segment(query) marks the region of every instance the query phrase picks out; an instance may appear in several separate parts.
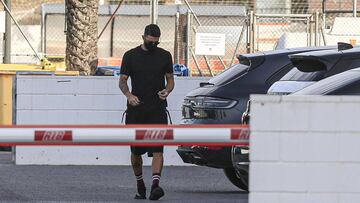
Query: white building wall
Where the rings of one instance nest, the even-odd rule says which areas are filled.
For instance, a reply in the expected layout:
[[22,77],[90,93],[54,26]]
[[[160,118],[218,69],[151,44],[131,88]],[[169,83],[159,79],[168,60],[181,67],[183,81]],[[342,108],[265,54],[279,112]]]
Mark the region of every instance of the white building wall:
[[[118,77],[84,77],[64,76],[60,77],[44,76],[18,76],[16,80],[16,125],[70,125],[121,124],[122,115],[126,108],[126,98],[122,95],[118,86]],[[61,165],[129,165],[130,161],[129,157],[130,153],[129,147],[97,146],[18,146],[16,149],[16,164],[38,164]],[[168,109],[174,124],[179,124],[181,117],[181,106],[183,99],[188,92],[198,87],[200,82],[205,82],[210,78],[187,78],[175,77],[175,88],[168,99]],[[185,165],[175,151],[176,147],[165,147],[165,165]],[[145,158],[144,165],[151,165],[151,159]]]
[[360,155],[360,97],[330,96],[274,96],[256,95],[252,97],[251,113],[250,168],[250,190],[249,203],[355,203],[360,202]]

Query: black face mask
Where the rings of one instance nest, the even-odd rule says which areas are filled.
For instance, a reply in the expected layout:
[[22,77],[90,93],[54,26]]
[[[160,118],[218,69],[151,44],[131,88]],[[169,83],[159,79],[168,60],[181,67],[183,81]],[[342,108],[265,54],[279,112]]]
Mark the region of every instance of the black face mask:
[[155,50],[157,47],[159,43],[160,42],[154,42],[144,41],[144,45],[147,50],[151,52]]

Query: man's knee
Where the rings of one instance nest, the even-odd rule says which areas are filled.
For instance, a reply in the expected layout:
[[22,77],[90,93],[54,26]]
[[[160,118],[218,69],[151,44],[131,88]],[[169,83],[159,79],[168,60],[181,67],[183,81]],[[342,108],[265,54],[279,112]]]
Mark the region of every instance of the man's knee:
[[132,154],[132,165],[136,167],[141,167],[142,165],[142,160],[141,155],[136,155]]
[[154,154],[153,152],[153,158],[163,158],[163,153],[159,152],[155,152]]

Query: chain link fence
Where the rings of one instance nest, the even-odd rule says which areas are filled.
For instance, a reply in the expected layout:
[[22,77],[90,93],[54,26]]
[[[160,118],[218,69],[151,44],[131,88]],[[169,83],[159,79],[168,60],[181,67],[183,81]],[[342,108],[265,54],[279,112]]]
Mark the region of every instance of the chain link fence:
[[[317,45],[332,44],[339,40],[355,44],[359,43],[360,34],[356,29],[358,21],[351,19],[340,19],[335,17],[350,17],[354,15],[354,0],[222,0],[158,0],[158,18],[157,22],[162,31],[161,42],[160,46],[172,53],[176,63],[185,64],[189,67],[193,75],[215,75],[237,62],[235,55],[241,53],[263,51],[284,48]],[[66,44],[64,31],[65,27],[65,0],[13,0],[11,5],[13,14],[38,52],[50,55],[65,55],[65,48]],[[150,23],[150,12],[151,0],[125,0],[114,19],[106,29],[98,43],[98,57],[103,58],[113,57],[118,59],[115,65],[119,65],[124,52],[142,43],[141,35],[145,26]],[[225,53],[219,56],[201,55],[196,53],[196,37],[200,33],[221,34],[225,35]],[[12,33],[12,62],[35,63],[36,59],[17,28],[13,24]],[[99,19],[98,30],[101,31],[110,17],[114,12],[120,0],[100,0]],[[360,0],[356,0],[359,9]],[[253,17],[249,14],[253,11]]]
[[313,35],[312,29],[313,23],[312,24],[313,16],[309,14],[252,14],[251,19],[252,19],[251,24],[252,28],[251,37],[252,42],[250,42],[252,46],[250,52],[254,52],[263,51],[293,47],[299,47],[312,46],[316,44],[312,43]]
[[[193,4],[186,2],[181,8],[178,31],[177,35],[180,40],[175,48],[175,62],[178,63],[185,64],[190,67],[193,75],[202,75],[212,76],[221,72],[233,63],[238,61],[233,59],[237,53],[246,53],[246,23],[247,17],[246,12],[246,8],[242,6],[220,6],[208,4],[205,5]],[[220,36],[223,35],[224,42],[223,53],[217,56],[213,55],[202,55],[203,49],[209,48],[205,45],[212,43],[218,43],[215,38]],[[209,42],[200,43],[196,42],[207,40]]]

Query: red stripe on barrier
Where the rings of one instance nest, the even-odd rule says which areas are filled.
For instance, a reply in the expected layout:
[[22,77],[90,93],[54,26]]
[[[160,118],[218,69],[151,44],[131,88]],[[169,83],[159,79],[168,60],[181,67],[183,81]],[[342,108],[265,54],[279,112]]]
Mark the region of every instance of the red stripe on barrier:
[[[0,146],[33,145],[88,145],[92,146],[103,145],[123,146],[128,145],[136,146],[183,145],[225,146],[241,145],[248,146],[249,142],[249,127],[246,125],[95,125],[67,125],[63,126],[55,125],[26,125],[24,126],[0,126]],[[213,133],[211,133],[214,128],[220,130],[217,141],[213,140]],[[180,129],[197,129],[191,137],[190,131],[178,130]],[[102,129],[111,128],[106,131],[105,136],[101,136]],[[208,133],[212,134],[211,139],[207,139]],[[96,129],[97,135],[91,132]],[[14,136],[8,137],[8,133]],[[85,134],[90,133],[90,135]]]
[[200,146],[220,146],[218,147],[232,146],[236,145],[237,146],[248,146],[249,142],[241,142],[225,143],[203,142],[168,142],[170,143],[164,142],[155,142],[157,143],[145,142],[138,143],[130,142],[77,142],[32,142],[34,143],[28,142],[21,142],[11,143],[7,142],[9,143],[0,143],[0,146],[181,146],[195,146],[193,145]]
[[250,136],[250,130],[247,128],[241,128],[239,129],[231,129],[231,140],[249,140]]
[[136,130],[136,140],[173,140],[174,138],[174,134],[172,129],[148,129],[146,130]]
[[51,130],[47,131],[43,130],[36,130],[34,134],[34,140],[37,141],[49,142],[66,141],[72,141],[72,131],[70,130]]
[[199,125],[162,125],[158,124],[146,125],[136,125],[130,124],[132,125],[0,125],[0,129],[3,128],[126,128],[140,128],[144,129],[151,128],[199,128],[237,128],[235,129],[242,128],[248,128],[248,125],[244,125],[224,124],[211,124],[203,125],[205,124]]

